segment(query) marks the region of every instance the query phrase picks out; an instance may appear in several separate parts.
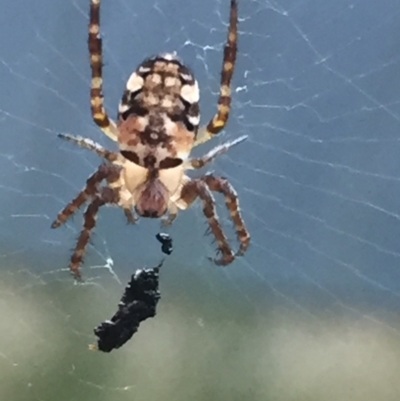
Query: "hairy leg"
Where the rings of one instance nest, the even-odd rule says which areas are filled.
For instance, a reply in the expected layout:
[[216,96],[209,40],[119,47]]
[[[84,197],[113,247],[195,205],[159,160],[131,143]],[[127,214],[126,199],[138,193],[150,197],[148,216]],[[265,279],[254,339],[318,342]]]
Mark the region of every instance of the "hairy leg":
[[228,180],[222,177],[217,177],[211,174],[209,174],[201,178],[207,185],[210,189],[212,191],[218,192],[223,194],[225,198],[225,203],[235,227],[236,234],[240,245],[237,255],[243,255],[250,243],[250,235],[241,216],[238,197],[236,192]]
[[200,179],[194,179],[185,184],[181,192],[181,200],[185,202],[189,206],[194,202],[197,197],[199,197],[203,204],[203,212],[207,219],[211,231],[216,239],[218,250],[221,254],[220,259],[212,259],[217,265],[226,265],[232,262],[235,256],[229,245],[228,241],[222,230],[215,208],[215,201],[210,191],[205,182]]
[[227,41],[224,48],[223,64],[222,66],[220,86],[220,92],[218,101],[217,112],[207,125],[207,126],[199,129],[197,137],[194,146],[196,146],[209,140],[219,133],[225,126],[229,116],[231,100],[231,91],[230,86],[235,64],[237,51],[237,25],[238,21],[237,0],[231,0],[230,5],[230,15]]
[[77,280],[81,280],[81,274],[79,268],[82,262],[85,251],[91,235],[92,231],[95,226],[98,212],[101,206],[108,204],[114,204],[118,202],[118,192],[112,188],[104,187],[99,194],[96,194],[87,208],[84,214],[84,222],[83,227],[80,233],[73,253],[71,257],[69,267],[73,275]]
[[51,228],[57,228],[66,222],[68,218],[74,214],[87,200],[91,198],[97,193],[98,189],[98,185],[105,179],[106,179],[109,173],[109,166],[103,164],[87,179],[85,187],[79,192],[77,196],[70,201],[58,214],[56,220],[52,223]]

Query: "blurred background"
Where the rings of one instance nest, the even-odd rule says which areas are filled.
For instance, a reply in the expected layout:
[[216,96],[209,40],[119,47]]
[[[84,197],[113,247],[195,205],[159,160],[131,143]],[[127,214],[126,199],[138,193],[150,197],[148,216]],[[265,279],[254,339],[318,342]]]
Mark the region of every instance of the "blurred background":
[[[240,30],[238,59],[233,82],[232,114],[225,132],[193,153],[198,156],[217,144],[248,133],[250,139],[221,157],[206,170],[228,177],[240,196],[242,212],[253,239],[247,255],[225,268],[215,266],[206,258],[216,251],[210,236],[204,236],[207,225],[199,203],[180,215],[168,231],[174,241],[174,251],[161,270],[161,297],[156,317],[142,324],[138,333],[124,347],[109,354],[87,351],[88,344],[95,342],[93,328],[114,314],[125,284],[136,269],[157,264],[161,258],[160,245],[153,236],[160,230],[158,221],[141,220],[136,227],[128,226],[121,210],[103,207],[82,270],[86,283],[76,286],[66,268],[82,222],[82,211],[57,231],[49,228],[57,213],[82,187],[87,177],[101,162],[95,155],[56,138],[60,132],[86,136],[113,150],[117,147],[96,128],[90,117],[89,100],[90,75],[87,48],[88,0],[0,1],[0,399],[17,401],[134,400],[398,400],[400,396],[400,266],[400,101],[399,10],[397,1],[301,0],[239,0]],[[104,87],[106,108],[114,118],[127,77],[146,56],[175,49],[195,72],[200,84],[203,124],[214,114],[229,10],[229,0],[153,0],[147,1],[105,0],[101,10],[104,54]],[[221,221],[233,246],[238,246],[221,197],[217,197]]]

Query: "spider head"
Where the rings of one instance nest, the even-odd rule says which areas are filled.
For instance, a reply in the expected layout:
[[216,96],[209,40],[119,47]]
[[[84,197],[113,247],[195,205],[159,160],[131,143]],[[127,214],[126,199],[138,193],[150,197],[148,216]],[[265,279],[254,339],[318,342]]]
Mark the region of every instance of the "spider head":
[[167,189],[158,177],[157,177],[147,179],[138,189],[136,203],[135,207],[136,211],[139,215],[143,217],[158,218],[165,214],[167,210],[169,194]]

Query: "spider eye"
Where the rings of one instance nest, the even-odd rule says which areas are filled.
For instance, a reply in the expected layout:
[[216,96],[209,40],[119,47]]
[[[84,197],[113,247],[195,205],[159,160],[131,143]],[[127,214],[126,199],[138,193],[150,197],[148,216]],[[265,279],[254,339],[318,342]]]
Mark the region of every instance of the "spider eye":
[[183,162],[183,160],[179,158],[175,158],[167,157],[160,162],[159,167],[161,169],[168,169],[176,167],[182,164]]

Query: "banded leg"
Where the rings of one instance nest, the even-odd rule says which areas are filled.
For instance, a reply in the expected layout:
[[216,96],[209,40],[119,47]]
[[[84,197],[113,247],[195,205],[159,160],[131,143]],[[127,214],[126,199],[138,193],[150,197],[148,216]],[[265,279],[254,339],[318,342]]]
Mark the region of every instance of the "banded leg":
[[100,0],[91,0],[90,7],[90,16],[88,42],[91,72],[91,87],[90,92],[91,112],[94,121],[107,136],[114,141],[118,141],[118,131],[115,122],[108,117],[103,105],[102,80],[102,40],[100,34]]
[[249,137],[246,135],[229,142],[227,142],[217,146],[212,149],[205,155],[199,158],[189,159],[186,163],[192,168],[197,169],[201,168],[212,161],[218,156],[224,153],[234,146],[242,142]]
[[225,198],[225,203],[234,225],[238,241],[239,241],[240,245],[237,255],[243,255],[249,246],[250,240],[250,236],[240,213],[239,201],[236,192],[228,180],[222,177],[217,177],[211,174],[208,174],[200,178],[207,184],[211,191],[222,193]]
[[82,262],[85,251],[91,235],[92,231],[95,226],[98,212],[101,206],[108,204],[117,204],[119,199],[117,190],[107,187],[101,189],[100,194],[95,195],[84,213],[84,222],[83,227],[80,233],[73,253],[71,257],[69,267],[76,280],[81,280],[81,274],[79,268]]
[[186,185],[185,183],[181,193],[181,199],[189,206],[198,197],[203,201],[203,212],[207,219],[210,229],[216,240],[218,246],[218,250],[221,254],[220,259],[212,259],[217,265],[226,265],[230,263],[234,260],[235,256],[222,229],[220,222],[219,222],[215,207],[215,201],[210,190],[202,179],[200,178],[189,181]]
[[66,222],[70,216],[72,216],[82,205],[96,194],[98,190],[98,186],[103,180],[107,178],[110,172],[110,167],[104,164],[103,164],[87,179],[85,187],[79,192],[77,196],[70,201],[58,214],[56,220],[52,223],[51,228],[57,228]]
[[110,162],[113,163],[120,161],[119,165],[124,162],[124,158],[120,154],[116,152],[110,151],[90,139],[79,136],[73,136],[69,134],[58,134],[58,137],[62,139],[67,141],[72,142],[83,148],[93,151],[101,157]]
[[237,0],[231,0],[230,5],[230,14],[227,41],[224,48],[223,64],[221,72],[220,91],[218,102],[217,111],[206,127],[200,127],[194,146],[196,146],[209,140],[219,133],[225,126],[229,116],[231,101],[231,90],[230,86],[235,64],[237,51],[237,25],[238,21]]

